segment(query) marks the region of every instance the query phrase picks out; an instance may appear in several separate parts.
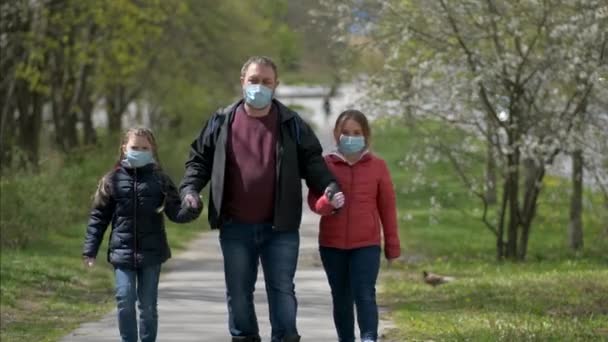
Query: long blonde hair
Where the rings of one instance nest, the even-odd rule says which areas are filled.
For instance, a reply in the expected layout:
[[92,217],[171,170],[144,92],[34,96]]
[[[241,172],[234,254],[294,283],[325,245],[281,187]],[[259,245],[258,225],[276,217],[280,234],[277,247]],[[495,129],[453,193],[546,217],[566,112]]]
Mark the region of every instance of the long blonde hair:
[[[113,169],[117,168],[125,157],[124,148],[132,136],[137,136],[144,137],[150,143],[157,170],[161,169],[158,153],[157,143],[153,133],[150,129],[139,127],[137,128],[129,128],[123,135],[119,147],[118,158]],[[110,178],[114,170],[112,170],[102,177],[98,183],[98,186],[94,196],[93,204],[94,206],[106,204],[111,194],[111,183]]]

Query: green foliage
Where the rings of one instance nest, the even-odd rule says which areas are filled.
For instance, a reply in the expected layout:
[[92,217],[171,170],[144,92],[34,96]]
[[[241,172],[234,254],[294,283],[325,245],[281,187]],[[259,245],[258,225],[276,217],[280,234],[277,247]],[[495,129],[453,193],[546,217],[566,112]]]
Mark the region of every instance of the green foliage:
[[279,48],[278,53],[279,59],[279,63],[285,71],[297,70],[299,65],[301,52],[300,49],[299,39],[298,35],[291,30],[287,25],[280,25],[276,32],[276,40]]
[[[25,247],[30,242],[39,238],[44,239],[48,233],[77,221],[84,222],[87,214],[86,209],[90,202],[98,180],[112,165],[115,152],[114,148],[108,149],[109,145],[105,144],[100,148],[86,148],[81,151],[75,151],[68,159],[56,154],[51,155],[41,166],[45,172],[40,174],[32,174],[24,173],[8,177],[4,177],[0,180],[2,213],[1,220],[1,243],[3,247]],[[87,158],[94,154],[98,158]]]
[[223,1],[216,4],[202,4],[198,1],[192,0],[181,2],[179,11],[171,18],[158,42],[148,47],[147,53],[156,57],[153,68],[146,70],[147,90],[147,99],[169,117],[179,117],[189,122],[194,120],[198,125],[207,114],[200,111],[206,106],[213,108],[225,105],[239,95],[239,80],[241,67],[247,58],[253,55],[266,55],[274,59],[279,66],[280,75],[291,64],[298,64],[298,46],[297,35],[288,29],[282,18],[284,1],[270,1],[259,4],[234,0]]
[[150,47],[157,47],[156,43],[163,33],[165,24],[170,17],[180,10],[176,5],[164,3],[159,0],[147,1],[141,4],[128,0],[92,2],[95,12],[94,19],[97,25],[97,30],[102,33],[98,36],[98,62],[97,83],[101,88],[105,85],[127,84],[144,79],[151,70],[147,69],[154,65],[155,55],[151,53]]

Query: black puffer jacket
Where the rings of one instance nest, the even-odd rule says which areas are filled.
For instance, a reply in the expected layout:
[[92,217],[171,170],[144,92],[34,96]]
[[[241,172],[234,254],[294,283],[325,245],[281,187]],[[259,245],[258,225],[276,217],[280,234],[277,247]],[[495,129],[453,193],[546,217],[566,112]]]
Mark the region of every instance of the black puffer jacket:
[[101,200],[97,197],[91,211],[84,244],[83,256],[96,257],[105,232],[111,222],[112,227],[109,239],[108,261],[115,266],[135,268],[164,263],[171,255],[165,230],[163,210],[173,222],[184,223],[196,219],[200,214],[200,210],[196,212],[181,207],[181,202],[176,188],[171,179],[154,165],[150,164],[136,169],[121,165],[105,176],[105,189],[106,195]]

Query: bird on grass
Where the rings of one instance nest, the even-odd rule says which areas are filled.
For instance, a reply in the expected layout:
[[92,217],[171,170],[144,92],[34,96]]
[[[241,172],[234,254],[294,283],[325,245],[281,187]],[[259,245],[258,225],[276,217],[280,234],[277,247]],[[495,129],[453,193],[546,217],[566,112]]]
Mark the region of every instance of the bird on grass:
[[430,273],[432,272],[423,271],[423,276],[424,282],[434,287],[438,285],[439,285],[454,281],[453,277],[446,276],[442,276],[437,274]]

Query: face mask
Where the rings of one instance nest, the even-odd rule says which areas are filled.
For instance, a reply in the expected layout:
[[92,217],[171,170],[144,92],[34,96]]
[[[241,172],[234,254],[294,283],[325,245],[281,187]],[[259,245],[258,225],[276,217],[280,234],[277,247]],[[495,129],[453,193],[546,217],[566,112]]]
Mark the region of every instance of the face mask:
[[137,151],[130,149],[128,149],[125,155],[125,160],[134,168],[138,168],[149,164],[154,163],[153,153],[149,151]]
[[243,90],[243,95],[246,103],[254,108],[258,109],[262,109],[270,105],[272,99],[273,93],[272,89],[269,88],[260,84],[247,84]]
[[338,149],[341,153],[346,154],[352,154],[360,152],[365,148],[365,136],[353,136],[341,135],[339,139]]

